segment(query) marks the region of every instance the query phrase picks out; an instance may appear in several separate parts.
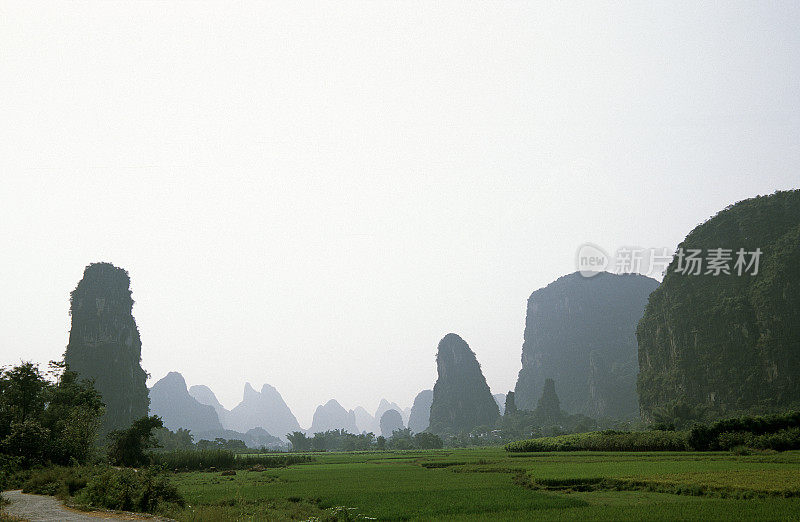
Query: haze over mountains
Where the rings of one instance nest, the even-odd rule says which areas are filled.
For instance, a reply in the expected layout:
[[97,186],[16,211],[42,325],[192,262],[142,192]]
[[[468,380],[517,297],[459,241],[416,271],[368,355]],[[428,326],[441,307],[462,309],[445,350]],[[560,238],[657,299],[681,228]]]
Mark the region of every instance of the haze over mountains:
[[343,429],[351,433],[358,433],[355,414],[353,410],[345,410],[334,398],[323,405],[318,406],[314,414],[312,424],[309,430],[310,433],[322,432],[330,430]]
[[490,391],[474,353],[463,339],[455,333],[449,333],[439,343],[436,356],[438,376],[433,392],[433,398],[430,411],[429,429],[435,433],[456,433],[470,430],[478,426],[493,426],[499,417],[499,409]]
[[515,402],[519,409],[534,410],[546,379],[553,379],[558,387],[562,409],[568,413],[579,413],[595,418],[608,417],[622,419],[638,417],[636,394],[636,377],[638,373],[638,350],[636,338],[636,325],[641,318],[650,293],[659,286],[656,280],[637,274],[612,274],[603,272],[588,278],[576,272],[560,278],[546,287],[533,292],[528,301],[522,353],[522,366],[515,389]]
[[420,433],[427,429],[429,425],[430,415],[430,410],[433,399],[433,390],[422,390],[416,397],[412,406],[407,427],[414,433]]
[[[679,254],[669,267],[663,284],[642,275],[601,273],[588,277],[578,273],[569,274],[534,292],[528,298],[521,368],[514,394],[492,394],[474,352],[458,334],[446,334],[436,346],[437,379],[432,389],[419,392],[411,408],[381,398],[374,415],[361,406],[347,410],[335,398],[317,407],[309,430],[303,430],[278,390],[265,383],[258,392],[246,382],[241,402],[229,412],[206,385],[187,386],[182,374],[172,371],[156,382],[143,398],[139,392],[144,380],[138,356],[141,344],[131,310],[130,279],[125,271],[105,262],[89,265],[71,298],[72,326],[65,360],[82,376],[94,378],[108,405],[106,428],[114,426],[148,403],[150,413],[161,416],[168,430],[189,429],[196,438],[237,438],[252,446],[281,446],[290,432],[318,433],[333,430],[389,436],[396,430],[407,427],[414,433],[426,431],[444,435],[463,434],[480,427],[484,433],[498,426],[507,404],[514,405],[510,415],[555,426],[568,421],[586,426],[593,419],[638,420],[640,407],[645,420],[662,419],[680,412],[689,420],[756,411],[778,410],[800,404],[800,357],[794,348],[800,340],[800,190],[745,200],[724,210],[691,232],[680,246],[687,251],[709,251],[727,255],[728,268],[687,273],[685,254]],[[737,248],[741,257],[751,255],[749,263],[734,263]]]
[[291,410],[274,387],[265,383],[259,393],[249,383],[245,384],[242,402],[230,411],[222,406],[211,389],[204,385],[195,385],[188,389],[182,375],[177,372],[171,372],[157,382],[149,391],[150,401],[150,413],[161,416],[167,428],[174,431],[180,428],[191,430],[195,438],[238,438],[251,445],[264,440],[274,445],[278,440],[285,442],[287,434],[297,431],[313,434],[330,430],[344,430],[350,433],[370,432],[376,435],[381,435],[380,418],[390,411],[396,412],[399,425],[392,419],[392,428],[405,427],[407,421],[403,417],[403,411],[410,416],[411,408],[403,409],[395,403],[382,398],[374,416],[360,406],[352,410],[345,410],[334,398],[317,407],[312,423],[308,429],[301,428]]
[[157,381],[149,391],[150,403],[150,413],[161,416],[166,428],[175,431],[180,428],[187,429],[194,433],[214,431],[220,431],[224,429],[219,417],[214,408],[209,405],[202,404],[189,394],[184,378],[180,373],[170,372],[167,376]]

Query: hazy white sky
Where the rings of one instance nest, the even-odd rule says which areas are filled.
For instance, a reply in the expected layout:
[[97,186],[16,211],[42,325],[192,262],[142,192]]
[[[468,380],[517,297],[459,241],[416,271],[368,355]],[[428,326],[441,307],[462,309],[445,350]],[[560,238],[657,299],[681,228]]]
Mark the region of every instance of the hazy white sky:
[[474,349],[493,392],[512,390],[519,370],[526,299],[534,290],[575,269],[575,249],[588,240],[612,251],[621,246],[674,247],[691,228],[735,200],[800,186],[800,5],[796,2],[703,3],[343,2],[1,2],[0,20],[0,364],[58,359],[69,338],[68,296],[89,262],[108,261],[129,270],[149,384],[175,369],[191,384],[208,384],[228,408],[239,402],[245,381],[275,385],[305,427],[317,405],[336,397],[347,409],[360,405],[374,411],[381,397],[409,406],[417,392],[434,384],[436,343],[448,332],[458,332]]

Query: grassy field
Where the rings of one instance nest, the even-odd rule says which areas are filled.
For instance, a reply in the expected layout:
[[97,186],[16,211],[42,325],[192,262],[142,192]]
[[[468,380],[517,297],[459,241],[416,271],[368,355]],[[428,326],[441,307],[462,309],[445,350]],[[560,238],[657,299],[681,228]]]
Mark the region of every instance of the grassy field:
[[318,518],[322,520],[353,519],[358,515],[384,520],[429,519],[466,520],[607,520],[614,519],[659,520],[800,520],[800,452],[735,456],[728,453],[508,453],[499,448],[444,450],[351,454],[339,453],[313,454],[315,461],[261,471],[240,471],[234,476],[200,472],[176,473],[173,478],[188,502],[184,509],[168,514],[179,520],[277,520]]

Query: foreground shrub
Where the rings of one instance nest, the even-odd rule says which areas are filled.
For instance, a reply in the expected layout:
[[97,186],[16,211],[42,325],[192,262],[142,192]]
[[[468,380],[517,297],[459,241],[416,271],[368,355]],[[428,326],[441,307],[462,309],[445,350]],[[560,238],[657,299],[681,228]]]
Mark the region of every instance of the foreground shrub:
[[797,434],[800,429],[800,413],[796,411],[778,415],[758,416],[748,416],[721,420],[708,425],[696,425],[690,430],[689,441],[692,448],[700,451],[711,450],[727,450],[738,445],[744,445],[757,448],[781,450],[792,449],[800,449],[800,441]]
[[733,450],[738,447],[744,447],[756,449],[783,451],[796,449],[800,449],[800,428],[791,428],[772,433],[757,435],[747,432],[724,432],[719,435],[715,447],[724,450]]
[[46,468],[32,470],[22,484],[22,491],[26,493],[55,496],[64,500],[75,494],[87,485],[88,481],[92,474],[98,472],[96,468],[82,467],[71,467],[55,466]]
[[293,464],[313,461],[311,457],[303,455],[245,455],[239,456],[228,450],[177,450],[172,452],[156,453],[151,456],[154,463],[171,470],[199,471],[214,468],[221,470],[244,469],[252,467],[271,468],[283,467]]
[[134,421],[128,429],[112,431],[108,436],[111,442],[108,448],[108,455],[109,461],[112,465],[132,467],[146,466],[150,461],[147,451],[158,446],[158,442],[154,434],[154,429],[163,428],[162,418],[155,416],[143,417]]
[[687,433],[683,432],[654,430],[641,432],[624,432],[609,430],[607,431],[565,435],[525,440],[510,443],[505,446],[506,451],[513,452],[579,451],[684,451],[689,449]]
[[162,503],[170,503],[183,506],[185,502],[163,471],[157,468],[149,468],[141,470],[108,468],[104,472],[94,474],[83,489],[76,495],[75,500],[80,503],[88,506],[127,511],[136,511],[154,513]]

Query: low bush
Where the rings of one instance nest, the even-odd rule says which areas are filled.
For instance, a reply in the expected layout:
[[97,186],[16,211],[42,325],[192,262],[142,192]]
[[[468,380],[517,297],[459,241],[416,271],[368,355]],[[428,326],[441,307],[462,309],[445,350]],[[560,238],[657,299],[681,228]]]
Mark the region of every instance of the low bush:
[[748,432],[724,432],[719,435],[714,448],[725,450],[732,450],[738,447],[745,447],[754,449],[784,451],[789,450],[800,449],[800,428],[790,428],[781,430],[774,433],[769,433],[758,435]]
[[76,502],[89,506],[128,511],[137,511],[151,513],[155,512],[162,504],[169,503],[181,506],[185,504],[184,500],[163,471],[157,468],[149,468],[141,470],[108,468],[104,472],[95,474],[89,479],[87,484],[75,497]]
[[251,467],[272,468],[283,467],[293,464],[313,461],[310,456],[289,454],[283,455],[239,455],[227,450],[178,450],[170,452],[152,454],[151,458],[155,464],[159,465],[171,470],[190,471],[197,471],[215,468],[219,470],[246,469]]
[[[692,448],[700,451],[711,450],[726,450],[738,445],[745,445],[767,449],[795,449],[800,448],[800,442],[795,434],[800,427],[800,412],[793,411],[784,414],[760,416],[746,416],[721,420],[708,425],[696,425],[690,430],[689,441]],[[757,443],[761,446],[751,446]]]
[[513,442],[505,446],[506,451],[513,452],[579,451],[684,451],[688,449],[687,432],[654,430],[639,432],[624,432],[609,430],[607,431],[565,435],[532,439]]
[[91,475],[97,471],[93,468],[87,467],[74,467],[55,466],[51,467],[32,470],[22,485],[23,492],[44,495],[52,495],[62,499],[67,499],[86,486]]
[[158,468],[149,468],[138,470],[126,468],[121,469],[104,466],[76,466],[70,467],[54,466],[52,467],[35,469],[25,472],[26,477],[22,483],[22,492],[46,495],[52,495],[64,500],[72,498],[76,503],[92,507],[152,513],[163,503],[183,505],[184,501],[163,470]]

